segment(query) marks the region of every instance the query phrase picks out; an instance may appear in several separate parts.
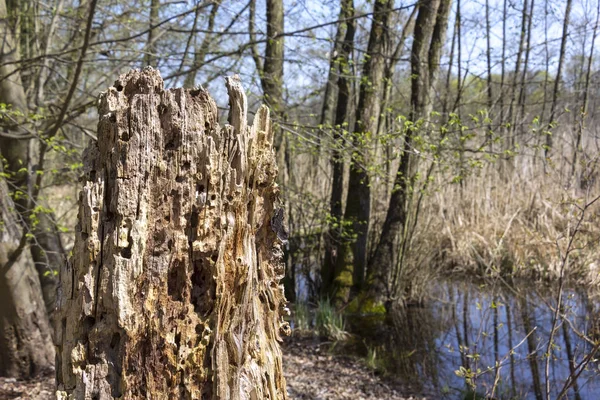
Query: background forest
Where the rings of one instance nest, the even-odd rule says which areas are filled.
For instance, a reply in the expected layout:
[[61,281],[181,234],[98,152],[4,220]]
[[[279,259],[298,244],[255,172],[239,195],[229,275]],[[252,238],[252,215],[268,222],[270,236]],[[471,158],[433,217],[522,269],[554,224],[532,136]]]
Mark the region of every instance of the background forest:
[[[158,68],[167,87],[206,87],[217,102],[224,121],[227,114],[224,75],[240,74],[252,114],[263,103],[269,106],[276,126],[275,143],[288,229],[285,288],[288,300],[295,304],[296,327],[309,329],[322,318],[327,328],[319,334],[336,341],[366,322],[351,322],[358,315],[397,315],[395,326],[424,324],[438,314],[408,316],[406,309],[427,303],[433,293],[465,311],[474,302],[490,324],[498,329],[498,303],[526,307],[517,293],[531,293],[533,283],[549,314],[544,338],[529,343],[535,322],[522,321],[522,335],[491,351],[491,380],[481,393],[517,399],[514,369],[511,388],[500,394],[500,367],[522,339],[539,351],[539,368],[529,363],[527,379],[533,383],[523,390],[538,399],[563,397],[570,389],[580,398],[597,398],[598,386],[580,395],[576,377],[588,370],[599,343],[593,315],[598,304],[590,292],[600,281],[598,208],[600,65],[596,56],[600,3],[595,0],[423,0],[419,1],[303,0],[123,1],[103,0],[0,0],[0,146],[2,161],[0,168],[0,302],[23,310],[46,304],[27,320],[15,325],[13,310],[0,317],[0,375],[27,377],[49,368],[54,361],[49,328],[56,299],[57,273],[72,249],[84,148],[96,138],[98,94],[131,68]],[[485,369],[477,369],[465,319],[456,328],[458,364],[450,367],[473,391]],[[566,377],[550,381],[553,347],[567,348],[569,334],[582,342],[565,358]],[[377,362],[377,341],[364,344],[362,351],[375,370],[403,369],[390,360]],[[485,297],[485,293],[520,285],[507,301]],[[488,285],[481,293],[446,283],[458,279],[471,285]],[[28,349],[15,344],[24,331],[36,331]],[[448,394],[448,384],[438,377],[425,385]],[[420,344],[399,342],[392,346],[409,351]],[[576,301],[572,313],[564,310],[568,301]],[[403,372],[423,377],[423,368]],[[586,292],[582,304],[573,293]]]

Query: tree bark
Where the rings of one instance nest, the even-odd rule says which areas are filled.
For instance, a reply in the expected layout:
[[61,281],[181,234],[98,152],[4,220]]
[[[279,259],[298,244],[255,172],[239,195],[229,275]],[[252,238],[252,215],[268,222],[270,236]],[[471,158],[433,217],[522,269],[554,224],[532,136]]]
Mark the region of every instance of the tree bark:
[[499,125],[504,125],[504,119],[505,105],[504,101],[505,95],[506,56],[507,28],[508,0],[503,0],[502,34],[502,47],[501,66],[501,70],[499,94],[500,110]]
[[149,24],[148,37],[146,49],[146,52],[144,56],[144,66],[150,66],[157,67],[156,63],[158,59],[157,54],[156,38],[155,36],[156,30],[153,26],[158,23],[159,18],[160,0],[150,0]]
[[438,79],[441,55],[445,41],[448,27],[448,22],[452,1],[450,0],[441,0],[437,10],[434,28],[432,34],[427,57],[428,79],[425,89],[425,107],[423,117],[428,118],[433,108],[433,100],[432,95]]
[[[573,179],[576,173],[577,167],[577,154],[583,150],[581,144],[583,136],[583,132],[587,116],[588,108],[588,103],[590,84],[592,69],[594,55],[595,43],[598,31],[598,26],[600,22],[600,1],[597,5],[597,13],[592,35],[592,39],[589,58],[587,60],[587,67],[586,71],[582,102],[580,112],[580,122],[577,128],[577,133],[575,146],[573,150],[571,178]],[[583,182],[580,178],[580,184]]]
[[524,135],[526,131],[526,125],[525,118],[527,89],[528,78],[529,62],[531,50],[531,45],[532,23],[534,8],[535,4],[535,0],[531,0],[530,7],[527,18],[528,19],[527,28],[527,34],[525,48],[525,56],[522,75],[521,76],[520,89],[518,101],[520,108],[520,114],[519,112],[517,122],[519,125],[519,131],[521,135]]
[[[333,121],[334,117],[333,113],[336,107],[336,93],[338,78],[341,74],[341,70],[345,67],[341,64],[345,61],[341,53],[344,43],[347,30],[346,22],[339,22],[337,27],[332,50],[331,50],[329,67],[327,81],[324,90],[323,101],[319,123],[324,126],[323,129],[329,129]],[[339,20],[345,20],[349,12],[353,13],[353,9],[347,10],[347,6],[348,1],[342,0],[340,6]]]
[[324,264],[321,270],[321,290],[322,294],[333,297],[336,290],[333,281],[336,274],[335,269],[337,257],[337,248],[342,239],[342,227],[341,223],[343,215],[342,200],[343,202],[344,159],[343,152],[344,140],[341,132],[351,128],[346,124],[348,113],[348,108],[350,104],[351,84],[347,77],[350,73],[350,62],[354,40],[355,30],[355,21],[351,19],[355,12],[353,0],[343,0],[341,5],[340,18],[348,21],[339,25],[336,37],[343,36],[343,41],[339,49],[339,53],[336,57],[335,67],[337,71],[337,99],[334,124],[334,144],[331,158],[332,174],[332,186],[330,198],[330,211],[331,219],[336,225],[330,227],[325,256]]
[[[463,81],[462,64],[462,15],[461,0],[457,0],[456,9],[455,28],[457,51],[456,50],[457,66],[457,91],[455,99],[453,108],[460,118],[461,112],[462,92],[465,82]],[[466,81],[467,70],[464,75]],[[461,155],[461,166],[462,164],[462,153]]]
[[[218,0],[213,3],[209,16],[207,27],[207,31],[200,45],[195,49],[193,63],[191,71],[189,72],[184,81],[184,88],[193,88],[196,84],[196,77],[199,70],[202,66],[212,40],[214,36],[210,32],[214,31],[214,27],[216,16],[221,4],[221,0]],[[197,13],[198,13],[200,9],[199,7]]]
[[56,326],[58,399],[158,399],[179,398],[202,399],[287,399],[278,340],[290,331],[281,314],[287,311],[280,280],[283,276],[282,243],[288,238],[283,223],[283,210],[279,205],[272,127],[267,107],[260,108],[251,127],[247,127],[247,100],[237,77],[226,78],[230,101],[229,125],[219,127],[216,104],[204,90],[165,89],[158,71],[148,68],[121,76],[109,90],[100,96],[98,138],[86,151],[76,239],[71,261],[61,270],[58,321]]
[[[265,50],[265,56],[262,71],[259,71],[263,90],[265,103],[271,110],[276,117],[280,119],[283,112],[283,72],[284,50],[284,41],[283,37],[284,27],[283,0],[266,0],[266,6],[267,28],[267,40]],[[275,142],[276,150],[279,154],[283,143],[282,131],[278,129],[275,133]]]
[[[525,42],[527,27],[528,0],[524,0],[523,4],[519,45],[517,53],[517,57],[515,65],[515,69],[512,81],[511,99],[510,99],[508,120],[509,118],[508,136],[507,140],[508,144],[508,150],[513,150],[515,147],[515,134],[516,130],[515,127],[517,120],[515,108],[515,101],[517,101],[517,88]],[[504,172],[512,171],[512,167]],[[504,179],[511,179],[508,175]],[[508,166],[513,164],[507,161]]]
[[[566,46],[570,16],[572,5],[572,0],[567,0],[563,25],[563,29],[559,56],[557,73],[554,84],[550,115],[548,127],[550,128],[555,122],[557,103],[561,78],[562,80],[562,72],[566,51]],[[553,137],[550,132],[546,137],[545,158],[548,159],[551,153],[553,145]]]
[[27,249],[31,252],[41,286],[46,309],[51,312],[55,306],[56,279],[55,274],[63,260],[64,251],[51,214],[41,213],[36,214],[37,224],[31,224],[31,211],[36,205],[37,196],[33,192],[40,190],[33,188],[33,179],[32,161],[33,155],[29,152],[30,136],[26,129],[28,122],[24,117],[28,112],[28,104],[18,65],[19,57],[18,51],[9,22],[8,13],[5,0],[0,0],[0,37],[2,41],[0,45],[0,76],[4,77],[0,82],[0,102],[10,106],[9,116],[2,121],[5,129],[11,132],[11,136],[3,136],[0,131],[0,154],[6,161],[6,173],[10,175],[9,180],[11,184],[10,190],[13,194],[19,192],[15,207],[22,217],[19,221],[24,229],[35,235],[36,241]]
[[[431,106],[430,93],[438,70],[441,53],[441,45],[445,39],[451,0],[430,0],[420,2],[418,15],[415,24],[413,46],[411,52],[411,74],[413,78],[411,84],[411,119],[414,123],[420,118],[427,118],[427,113]],[[407,202],[412,182],[411,171],[411,159],[412,131],[406,131],[404,145],[394,183],[394,189],[389,204],[378,245],[370,262],[373,266],[368,281],[370,291],[379,295],[387,294],[389,298],[394,297],[395,283],[388,281],[392,271],[396,264],[396,254],[395,247],[397,236],[403,234],[408,217]]]
[[338,245],[336,264],[336,283],[339,301],[344,301],[348,299],[350,288],[354,287],[356,291],[361,290],[363,284],[367,261],[367,243],[370,215],[371,199],[369,177],[366,167],[369,161],[368,146],[364,146],[377,131],[381,107],[381,101],[385,68],[385,54],[388,44],[388,32],[393,0],[376,1],[374,5],[373,18],[359,92],[359,99],[356,115],[356,121],[353,138],[354,151],[352,155],[344,220],[351,224],[353,240],[345,240]]
[[490,121],[487,125],[486,139],[491,152],[493,148],[493,132],[491,123],[493,102],[493,87],[492,89],[493,81],[492,71],[491,54],[491,45],[490,41],[491,37],[490,16],[489,9],[489,0],[485,0],[486,40],[486,49],[487,75],[487,114]]
[[[45,310],[39,280],[26,247],[27,242],[12,203],[6,181],[0,177],[0,376],[7,376],[25,379],[50,370],[54,362],[54,348],[52,344],[50,325]],[[0,163],[0,173],[3,167]]]
[[[443,94],[442,101],[442,114],[444,118],[444,121],[448,121],[449,117],[449,113],[455,111],[454,109],[450,109],[449,104],[449,98],[451,94],[452,72],[453,67],[454,63],[456,45],[458,33],[458,13],[454,24],[449,56],[448,63],[448,68],[446,74],[445,90]],[[460,70],[458,70],[457,78],[460,80]],[[457,88],[461,87],[457,84]]]

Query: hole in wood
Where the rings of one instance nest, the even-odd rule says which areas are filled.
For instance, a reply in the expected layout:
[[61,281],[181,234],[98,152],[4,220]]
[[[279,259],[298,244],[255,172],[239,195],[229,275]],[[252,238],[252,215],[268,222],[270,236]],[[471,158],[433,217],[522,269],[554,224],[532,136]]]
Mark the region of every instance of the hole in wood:
[[183,293],[182,288],[185,287],[185,281],[186,277],[185,268],[183,263],[177,260],[173,264],[169,273],[167,285],[168,287],[168,294],[173,301],[183,301]]
[[118,332],[114,332],[112,336],[110,345],[111,349],[113,349],[119,344],[120,340],[120,335]]
[[216,287],[212,274],[208,268],[203,268],[202,264],[194,261],[194,271],[191,277],[192,288],[191,295],[191,301],[194,306],[194,310],[198,316],[203,318],[210,314],[212,310],[214,302],[214,298]]

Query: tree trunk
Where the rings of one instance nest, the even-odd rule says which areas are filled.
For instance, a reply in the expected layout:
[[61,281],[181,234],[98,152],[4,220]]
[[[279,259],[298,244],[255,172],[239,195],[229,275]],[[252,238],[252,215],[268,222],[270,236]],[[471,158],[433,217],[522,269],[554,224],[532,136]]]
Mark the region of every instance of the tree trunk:
[[337,257],[337,248],[342,239],[342,227],[341,223],[343,215],[342,202],[343,198],[344,160],[343,152],[344,144],[342,132],[350,128],[346,123],[348,115],[348,108],[350,104],[351,84],[347,78],[350,74],[350,62],[354,40],[355,30],[355,20],[351,19],[355,12],[353,0],[342,0],[340,18],[347,21],[339,25],[338,29],[343,35],[343,42],[339,49],[339,53],[336,58],[335,67],[338,73],[337,86],[338,97],[336,107],[334,126],[334,144],[331,157],[332,175],[332,185],[330,199],[330,209],[331,219],[335,225],[330,226],[325,255],[324,265],[321,269],[321,293],[333,297],[336,291],[333,282]]
[[504,117],[505,105],[504,101],[505,95],[505,88],[506,66],[506,50],[507,26],[508,0],[503,0],[503,6],[502,29],[502,43],[501,70],[499,94],[500,110],[500,115],[498,123],[496,125],[500,127],[505,124]]
[[157,55],[156,38],[155,36],[156,30],[154,27],[158,22],[159,18],[160,0],[150,0],[149,26],[147,43],[146,50],[144,57],[144,66],[150,66],[157,67],[156,63],[158,59]]
[[[52,344],[51,331],[41,294],[40,283],[26,247],[27,240],[18,221],[5,179],[0,178],[0,376],[7,376],[19,378],[29,378],[51,369],[54,362],[54,348]],[[0,163],[0,173],[2,168]]]
[[520,108],[520,113],[518,115],[517,123],[519,126],[519,132],[523,137],[526,132],[527,123],[525,119],[527,87],[528,79],[529,62],[531,50],[531,45],[532,23],[534,8],[535,4],[535,0],[531,0],[530,9],[528,13],[527,34],[525,48],[525,55],[523,69],[521,76],[520,89],[518,101]]
[[4,128],[10,131],[11,135],[3,136],[0,132],[0,154],[6,161],[6,172],[10,177],[11,193],[21,192],[15,205],[17,212],[21,214],[19,221],[23,228],[36,236],[36,242],[27,250],[31,252],[42,290],[44,302],[48,311],[52,311],[55,306],[56,279],[55,274],[62,262],[64,251],[51,214],[39,213],[35,215],[37,224],[32,224],[31,211],[35,206],[36,197],[33,192],[40,190],[33,187],[34,173],[32,169],[33,157],[29,150],[30,139],[28,132],[24,128],[28,126],[28,121],[22,116],[28,114],[27,100],[18,66],[19,56],[10,26],[8,16],[8,11],[4,0],[0,0],[0,36],[2,40],[0,47],[0,76],[6,77],[0,80],[0,102],[10,106],[7,117],[3,119]]
[[[456,9],[455,27],[457,51],[456,50],[457,66],[457,91],[454,103],[453,109],[458,115],[460,120],[461,111],[462,93],[464,83],[463,79],[462,66],[462,21],[461,4],[461,0],[457,0]],[[463,157],[461,153],[461,166]],[[465,71],[465,79],[468,71]]]
[[487,125],[486,139],[491,152],[493,148],[493,132],[491,123],[493,102],[493,87],[492,89],[493,81],[491,55],[491,44],[490,42],[491,34],[489,6],[489,0],[485,0],[486,40],[486,49],[487,75],[487,114],[490,121]]
[[[444,41],[446,32],[451,0],[432,0],[421,2],[415,26],[413,44],[411,52],[411,74],[413,78],[411,84],[411,119],[414,123],[420,118],[427,118],[427,113],[431,106],[430,93],[437,74],[441,53],[441,45]],[[408,211],[406,205],[412,183],[411,161],[412,132],[406,131],[404,146],[394,184],[395,189],[391,196],[389,204],[378,245],[370,262],[373,266],[368,281],[371,292],[392,297],[396,284],[388,280],[391,272],[396,264],[396,256],[395,245],[398,235],[403,233],[407,221]]]
[[[213,2],[209,17],[206,32],[200,46],[196,47],[194,54],[193,64],[191,70],[186,77],[184,81],[184,88],[193,88],[196,84],[196,77],[199,70],[204,63],[205,56],[209,49],[210,44],[213,39],[212,31],[214,30],[216,16],[221,4],[221,0]],[[200,8],[198,8],[197,13],[199,13]]]
[[[515,103],[517,100],[517,88],[525,42],[527,27],[528,0],[524,0],[523,4],[519,44],[512,83],[511,97],[509,107],[509,113],[508,117],[509,121],[508,134],[508,150],[514,150],[516,142],[515,141],[515,133],[516,131],[515,126],[517,121],[515,107]],[[512,166],[512,162],[507,160],[507,165]],[[508,174],[504,179],[509,179]],[[512,167],[507,170],[512,171]]]
[[[272,111],[275,116],[280,119],[283,112],[283,72],[284,50],[284,41],[283,37],[284,27],[283,0],[267,0],[266,5],[267,27],[267,38],[265,50],[265,57],[262,69],[260,72],[261,82],[264,94],[264,99],[265,103]],[[283,142],[282,131],[278,129],[275,133],[275,144],[278,155],[280,157],[279,153],[283,154],[282,148]],[[280,163],[280,167],[285,164]]]
[[446,37],[448,26],[448,22],[452,1],[450,0],[441,0],[437,10],[435,23],[430,42],[427,59],[428,77],[427,85],[425,88],[425,108],[422,116],[428,119],[433,107],[433,100],[432,95],[438,79],[441,55]]
[[283,225],[283,208],[279,208],[272,126],[267,107],[260,108],[251,127],[247,127],[247,101],[238,77],[226,78],[230,99],[229,125],[219,127],[216,102],[203,90],[164,89],[159,72],[149,68],[123,75],[99,100],[98,142],[86,149],[83,186],[79,206],[79,221],[71,262],[62,269],[56,337],[58,350],[57,375],[58,399],[179,399],[287,399],[278,340],[290,331],[281,314],[287,311],[280,280],[283,276],[282,244],[288,237]]
[[[567,37],[570,18],[570,14],[572,6],[572,0],[567,0],[563,25],[563,29],[558,64],[557,74],[555,79],[552,98],[552,102],[548,127],[549,128],[555,123],[557,100],[558,102],[558,97],[563,66],[565,58]],[[551,133],[546,135],[545,159],[549,158],[553,145],[553,137]]]
[[583,150],[581,144],[583,136],[583,130],[585,125],[587,114],[590,84],[595,46],[598,30],[598,26],[600,22],[600,1],[597,5],[597,13],[592,35],[592,39],[589,58],[587,60],[587,67],[585,77],[585,81],[583,93],[583,97],[580,112],[580,122],[577,128],[577,133],[575,146],[573,150],[571,178],[573,181],[577,168],[577,154]]
[[[324,129],[329,129],[334,117],[333,112],[336,106],[336,93],[338,77],[342,76],[340,70],[345,67],[343,64],[345,60],[341,53],[344,42],[345,35],[347,31],[346,22],[339,22],[337,27],[332,50],[331,50],[329,67],[327,81],[324,90],[323,101],[319,123],[324,126]],[[341,0],[340,9],[339,20],[346,20],[349,11],[353,16],[353,9],[347,10],[348,1]],[[353,21],[348,22],[353,23]]]
[[[456,111],[453,109],[449,109],[449,98],[451,94],[452,72],[454,62],[456,45],[458,33],[458,13],[454,24],[449,56],[448,63],[448,68],[446,72],[445,90],[442,94],[442,114],[444,118],[444,121],[448,121],[449,117],[449,113]],[[460,80],[460,69],[458,72],[458,80]],[[456,87],[459,88],[460,84]]]
[[371,196],[370,191],[369,176],[366,168],[369,161],[368,146],[363,145],[376,133],[380,115],[385,67],[385,56],[387,49],[389,23],[393,5],[393,0],[376,1],[374,5],[373,18],[359,92],[359,101],[356,113],[356,121],[353,138],[354,151],[352,155],[344,220],[352,226],[352,234],[356,240],[341,242],[337,249],[336,270],[336,285],[341,295],[338,300],[347,300],[350,287],[354,287],[357,291],[361,290],[366,269],[367,259],[367,242],[370,219]]

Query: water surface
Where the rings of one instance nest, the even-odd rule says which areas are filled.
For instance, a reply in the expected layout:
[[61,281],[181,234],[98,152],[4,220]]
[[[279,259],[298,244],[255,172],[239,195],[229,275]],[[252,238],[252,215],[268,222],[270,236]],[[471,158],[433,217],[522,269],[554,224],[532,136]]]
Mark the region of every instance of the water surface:
[[[546,399],[546,368],[547,352],[557,296],[550,289],[531,286],[511,288],[499,283],[482,285],[448,281],[437,285],[430,292],[431,299],[418,306],[408,306],[397,312],[382,326],[375,327],[362,320],[349,320],[353,330],[361,331],[369,348],[375,351],[378,366],[387,372],[440,399],[455,399],[474,398],[467,380],[471,380],[477,394],[482,399],[493,394],[495,399]],[[548,372],[551,398],[555,400],[571,376],[579,375],[571,380],[565,399],[600,400],[600,370],[597,360],[586,361],[594,350],[594,341],[600,339],[598,313],[600,302],[585,291],[568,289],[563,296],[563,316],[556,325]]]

